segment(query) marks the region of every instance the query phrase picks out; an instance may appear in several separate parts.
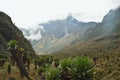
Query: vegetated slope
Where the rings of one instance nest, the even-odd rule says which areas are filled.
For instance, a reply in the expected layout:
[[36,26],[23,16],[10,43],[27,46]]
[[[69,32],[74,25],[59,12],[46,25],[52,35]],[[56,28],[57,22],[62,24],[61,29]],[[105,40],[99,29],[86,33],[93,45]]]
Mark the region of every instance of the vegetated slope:
[[96,26],[97,23],[95,22],[91,22],[87,23],[83,22],[80,22],[72,16],[70,14],[68,17],[62,20],[49,21],[49,22],[37,25],[37,27],[35,27],[28,29],[21,29],[23,32],[26,38],[31,41],[32,44],[34,48],[38,55],[39,54],[45,54],[50,53],[57,52],[63,49],[67,46],[71,44],[72,43],[77,40],[81,40],[82,38],[82,36],[85,30],[91,27],[91,28],[95,26]]
[[95,69],[97,73],[97,77],[95,77],[99,80],[119,80],[120,78],[120,8],[119,8],[115,10],[111,10],[103,19],[102,22],[97,24],[96,27],[91,28],[87,30],[86,31],[84,34],[85,35],[83,39],[85,40],[82,42],[78,42],[80,41],[75,42],[60,52],[57,52],[60,54],[55,54],[56,57],[60,57],[61,58],[77,56],[83,55],[91,57],[91,58],[96,57],[97,59],[97,64],[95,65]]
[[14,25],[10,17],[4,13],[2,12],[0,12],[0,51],[1,53],[6,52],[7,52],[7,43],[11,40],[17,40],[19,43],[20,47],[24,48],[24,49],[30,53],[31,55],[35,55],[35,53],[32,47],[32,46],[29,41],[26,40],[28,39],[25,39],[22,33],[15,25],[15,23]]

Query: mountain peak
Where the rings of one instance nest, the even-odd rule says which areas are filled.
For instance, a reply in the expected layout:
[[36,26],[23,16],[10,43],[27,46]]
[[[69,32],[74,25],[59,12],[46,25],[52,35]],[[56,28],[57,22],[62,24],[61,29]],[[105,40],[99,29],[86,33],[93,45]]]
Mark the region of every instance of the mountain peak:
[[66,19],[66,20],[70,20],[69,21],[76,19],[70,14],[69,14]]

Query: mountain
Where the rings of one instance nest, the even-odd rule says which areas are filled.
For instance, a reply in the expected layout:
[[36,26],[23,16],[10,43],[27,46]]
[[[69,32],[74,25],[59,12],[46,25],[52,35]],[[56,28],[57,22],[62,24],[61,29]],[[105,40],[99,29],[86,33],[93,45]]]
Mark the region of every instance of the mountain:
[[105,15],[101,23],[98,23],[94,28],[90,28],[87,30],[86,31],[84,34],[84,38],[87,40],[90,40],[91,38],[100,37],[107,37],[115,34],[119,34],[120,30],[120,8],[114,10],[110,10],[108,14]]
[[0,53],[5,52],[7,52],[7,43],[11,40],[17,40],[19,43],[20,47],[24,48],[24,49],[30,53],[30,55],[35,55],[35,51],[34,51],[30,42],[25,38],[24,37],[24,36],[21,31],[17,28],[15,24],[14,24],[9,16],[2,12],[0,12]]
[[40,24],[35,27],[34,27],[27,29],[23,28],[21,29],[26,38],[31,41],[32,44],[37,54],[46,54],[50,53],[57,52],[63,49],[67,46],[73,43],[78,40],[79,41],[81,40],[83,36],[82,36],[84,32],[85,31],[89,28],[91,28],[97,25],[97,23],[93,22],[86,23],[84,22],[80,22],[71,15],[69,15],[66,19],[60,20],[50,21],[46,23]]
[[72,58],[77,56],[87,56],[94,60],[96,57],[96,65],[95,63],[94,68],[96,72],[96,80],[119,80],[120,78],[120,46],[120,7],[114,10],[110,10],[108,14],[105,15],[102,21],[103,22],[97,23],[97,25],[95,27],[89,28],[85,31],[84,30],[83,36],[84,34],[83,39],[84,40],[83,42],[79,41],[73,43],[75,44],[72,44],[66,47],[62,50],[54,54],[50,54],[56,56],[57,58],[61,58],[72,57]]
[[86,54],[90,56],[91,54],[92,56],[97,54],[98,56],[102,54],[109,55],[107,54],[111,55],[115,55],[115,53],[118,57],[119,56],[120,48],[120,7],[114,10],[110,10],[108,14],[105,15],[102,21],[103,22],[97,23],[98,24],[94,27],[90,27],[88,28],[84,31],[82,39],[85,41],[80,42],[82,41],[75,41],[74,44],[72,44],[66,47],[62,50],[60,51],[58,55],[64,57],[66,56],[64,55],[77,55]]
[[38,55],[39,54],[44,54],[58,52],[69,46],[78,44],[78,43],[90,41],[94,40],[98,41],[108,39],[114,39],[114,37],[119,37],[120,27],[120,8],[117,9],[109,11],[108,14],[105,15],[102,21],[98,23],[94,22],[89,22],[87,23],[79,21],[71,15],[70,15],[66,18],[62,20],[59,20],[49,21],[46,23],[40,24],[35,26],[31,26],[31,28],[27,29],[21,29],[26,38],[31,42],[34,48]]

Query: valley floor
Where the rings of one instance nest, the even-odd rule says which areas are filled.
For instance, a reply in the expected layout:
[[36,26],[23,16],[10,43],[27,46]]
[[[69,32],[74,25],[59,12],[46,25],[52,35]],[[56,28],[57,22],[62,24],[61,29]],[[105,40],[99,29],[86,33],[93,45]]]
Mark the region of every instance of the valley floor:
[[[62,59],[63,59],[63,58],[80,56],[82,55],[90,57],[93,61],[94,65],[94,68],[96,72],[95,80],[120,80],[120,39],[115,39],[117,40],[108,41],[110,40],[95,42],[96,41],[92,42],[89,42],[77,44],[76,46],[72,46],[69,48],[67,48],[61,52],[54,54],[51,55],[55,58]],[[20,75],[18,68],[16,66],[12,66],[12,73],[9,75],[8,76],[7,69],[8,62],[7,61],[3,67],[0,67],[0,80],[10,80],[9,78],[11,78],[11,80],[22,80],[26,80],[26,78],[21,78]],[[40,80],[40,77],[38,73],[37,74],[37,70],[33,69],[35,68],[34,65],[34,61],[31,61],[30,68],[29,72],[28,70],[29,75],[32,79],[33,80]],[[83,46],[80,46],[81,45]],[[13,78],[15,79],[12,79]]]

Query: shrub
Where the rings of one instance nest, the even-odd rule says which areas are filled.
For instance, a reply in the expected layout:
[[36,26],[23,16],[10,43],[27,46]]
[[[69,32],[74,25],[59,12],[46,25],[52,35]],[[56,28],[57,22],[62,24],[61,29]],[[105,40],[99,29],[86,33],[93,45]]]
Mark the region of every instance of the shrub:
[[93,80],[95,74],[94,73],[93,65],[91,60],[89,58],[85,57],[79,57],[75,59],[74,59],[71,64],[72,64],[71,71],[70,72],[73,79],[86,80]]
[[70,79],[70,73],[72,65],[72,63],[71,65],[72,60],[68,58],[69,59],[65,59],[61,61],[60,74],[61,72],[62,80],[66,80]]
[[46,80],[61,80],[61,78],[60,74],[59,69],[55,68],[54,69],[50,68],[46,73]]
[[58,68],[53,68],[49,69],[46,73],[47,74],[46,77],[47,80],[93,80],[94,78],[94,74],[95,76],[92,62],[88,57],[77,57],[79,58],[72,59],[68,58],[60,61],[60,67],[59,68],[57,67]]

